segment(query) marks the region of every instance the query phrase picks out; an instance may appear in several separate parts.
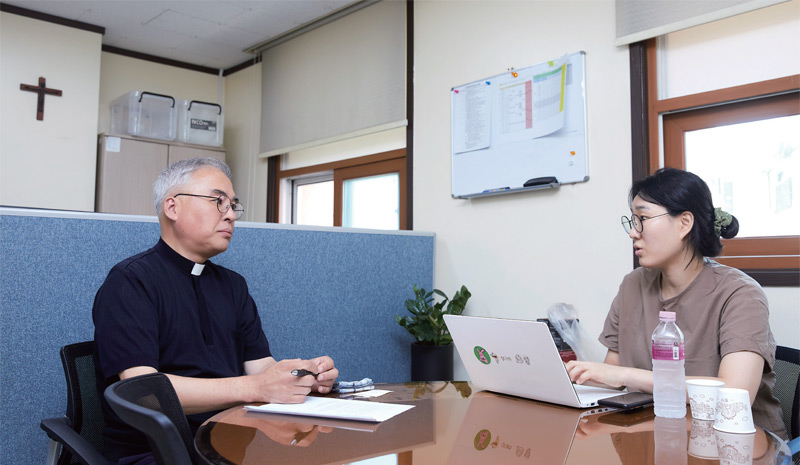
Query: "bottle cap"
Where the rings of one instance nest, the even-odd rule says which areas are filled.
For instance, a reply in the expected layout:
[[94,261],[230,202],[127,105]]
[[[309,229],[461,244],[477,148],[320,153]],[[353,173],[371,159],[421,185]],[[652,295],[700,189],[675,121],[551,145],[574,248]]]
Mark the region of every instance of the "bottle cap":
[[672,321],[676,320],[676,314],[675,312],[667,311],[660,311],[659,314],[659,318],[662,320],[672,320]]

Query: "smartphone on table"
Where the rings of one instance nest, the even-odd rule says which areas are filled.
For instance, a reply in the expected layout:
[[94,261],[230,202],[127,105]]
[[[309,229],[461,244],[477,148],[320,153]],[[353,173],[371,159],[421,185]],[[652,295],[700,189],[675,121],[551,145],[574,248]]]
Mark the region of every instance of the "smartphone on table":
[[652,394],[640,392],[630,392],[624,394],[598,400],[598,405],[608,407],[612,407],[622,409],[631,409],[645,406],[653,403],[653,398]]

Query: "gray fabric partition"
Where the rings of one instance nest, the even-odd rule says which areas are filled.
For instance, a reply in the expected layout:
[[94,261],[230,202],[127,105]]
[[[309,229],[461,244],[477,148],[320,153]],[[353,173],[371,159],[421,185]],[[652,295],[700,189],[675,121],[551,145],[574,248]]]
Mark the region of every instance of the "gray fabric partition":
[[[211,260],[243,274],[258,307],[275,358],[310,357],[325,354],[333,356],[343,380],[370,377],[377,382],[398,382],[410,379],[409,344],[413,338],[394,322],[394,315],[405,313],[403,301],[413,295],[412,288],[415,284],[431,289],[433,281],[434,234],[333,229],[305,229],[275,225],[238,223],[230,250]],[[0,463],[39,464],[45,460],[48,441],[38,422],[43,418],[64,415],[66,404],[66,388],[58,353],[60,346],[93,338],[91,308],[95,292],[114,263],[154,245],[160,235],[155,218],[96,214],[75,214],[0,208],[0,386]]]

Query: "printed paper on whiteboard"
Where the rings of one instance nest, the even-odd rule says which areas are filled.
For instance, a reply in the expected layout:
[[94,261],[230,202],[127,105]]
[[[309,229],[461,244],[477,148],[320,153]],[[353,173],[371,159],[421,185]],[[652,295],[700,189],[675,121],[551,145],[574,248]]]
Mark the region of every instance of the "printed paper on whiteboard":
[[559,62],[551,62],[550,69],[537,75],[509,75],[498,84],[499,93],[496,112],[500,129],[499,134],[502,143],[511,142],[542,137],[564,128],[565,101],[566,61]]
[[453,153],[463,153],[487,148],[490,144],[491,122],[491,82],[487,81],[473,84],[457,90],[453,90],[452,102],[453,134]]

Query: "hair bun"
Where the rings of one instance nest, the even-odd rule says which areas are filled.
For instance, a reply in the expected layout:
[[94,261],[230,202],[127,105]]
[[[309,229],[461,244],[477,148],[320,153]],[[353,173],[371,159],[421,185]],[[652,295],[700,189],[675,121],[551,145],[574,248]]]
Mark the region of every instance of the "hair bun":
[[731,221],[728,225],[721,228],[720,234],[723,239],[729,239],[733,238],[738,234],[739,226],[738,221],[735,216],[731,215]]

